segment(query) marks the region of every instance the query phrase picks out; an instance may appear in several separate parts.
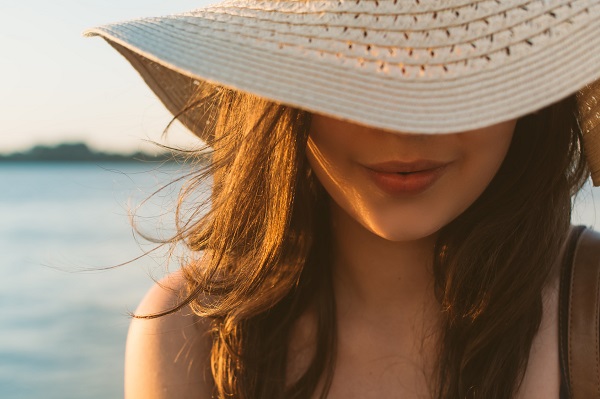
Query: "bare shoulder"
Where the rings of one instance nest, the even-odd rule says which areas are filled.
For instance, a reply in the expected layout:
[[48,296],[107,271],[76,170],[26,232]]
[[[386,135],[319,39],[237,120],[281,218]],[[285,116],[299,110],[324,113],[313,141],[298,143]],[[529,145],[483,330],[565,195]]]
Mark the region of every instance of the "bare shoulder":
[[[125,399],[147,399],[180,398],[208,399],[212,397],[212,389],[209,360],[211,343],[208,321],[197,316],[187,307],[175,313],[153,319],[133,319],[130,326],[127,340],[125,366]],[[184,289],[184,278],[177,272],[168,276],[152,287],[142,301],[136,311],[136,315],[146,315],[161,312],[174,306],[179,299],[179,293]]]

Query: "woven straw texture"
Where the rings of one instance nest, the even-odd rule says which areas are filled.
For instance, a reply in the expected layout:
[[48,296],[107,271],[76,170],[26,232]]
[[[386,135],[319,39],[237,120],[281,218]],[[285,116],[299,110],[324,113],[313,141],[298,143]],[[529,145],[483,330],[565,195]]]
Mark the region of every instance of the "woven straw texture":
[[[141,19],[94,28],[85,33],[89,36],[101,35],[128,59],[170,110],[176,115],[184,107],[198,80],[215,82],[300,108],[387,130],[414,133],[450,133],[479,128],[527,114],[566,97],[600,78],[600,0],[331,0],[301,1],[233,0],[182,14]],[[204,122],[200,116],[181,117],[184,124],[201,136]],[[598,121],[598,96],[590,91],[584,100]]]
[[598,80],[580,90],[577,94],[581,121],[581,126],[583,133],[583,138],[587,161],[594,186],[600,186],[600,80]]

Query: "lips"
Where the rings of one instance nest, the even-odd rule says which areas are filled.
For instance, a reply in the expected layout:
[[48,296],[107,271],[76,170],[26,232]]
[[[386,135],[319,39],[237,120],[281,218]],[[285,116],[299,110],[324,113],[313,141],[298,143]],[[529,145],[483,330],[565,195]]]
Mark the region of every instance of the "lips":
[[393,195],[413,195],[418,194],[426,190],[434,184],[445,172],[449,163],[430,160],[419,160],[411,162],[406,162],[394,161],[367,165],[365,167],[371,180],[382,190],[387,193]]
[[374,164],[366,165],[367,168],[377,172],[386,173],[400,173],[405,174],[417,172],[421,172],[440,168],[446,166],[449,162],[441,162],[430,160],[419,160],[410,162],[392,161]]

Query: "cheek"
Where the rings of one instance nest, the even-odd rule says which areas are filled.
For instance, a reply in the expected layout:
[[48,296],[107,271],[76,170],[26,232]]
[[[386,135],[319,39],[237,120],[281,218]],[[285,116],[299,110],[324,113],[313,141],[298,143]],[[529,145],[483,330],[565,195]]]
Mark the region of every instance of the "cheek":
[[342,210],[342,214],[349,216],[346,221],[362,227],[371,232],[380,235],[377,219],[377,205],[373,201],[371,197],[372,192],[367,189],[361,179],[361,172],[355,162],[352,154],[356,152],[352,144],[348,144],[348,140],[338,140],[332,139],[336,134],[326,136],[315,134],[310,136],[307,145],[307,159],[315,175],[333,201],[332,205],[337,209]]
[[463,148],[464,156],[461,184],[464,188],[465,192],[464,198],[469,201],[469,205],[475,201],[487,187],[498,171],[505,158],[511,143],[516,121],[509,121],[483,132],[473,132],[465,133],[462,138],[461,148]]
[[461,134],[457,146],[460,150],[460,156],[456,164],[437,188],[437,197],[432,197],[431,216],[431,229],[440,229],[460,215],[477,200],[489,185],[500,168],[505,158],[511,143],[515,122],[509,121],[485,131],[474,131]]
[[355,171],[353,166],[350,148],[345,148],[344,143],[339,141],[324,139],[318,136],[309,136],[307,147],[307,158],[310,166],[320,182],[332,198],[339,204],[344,204],[344,208],[350,208],[361,201],[360,188],[353,179]]

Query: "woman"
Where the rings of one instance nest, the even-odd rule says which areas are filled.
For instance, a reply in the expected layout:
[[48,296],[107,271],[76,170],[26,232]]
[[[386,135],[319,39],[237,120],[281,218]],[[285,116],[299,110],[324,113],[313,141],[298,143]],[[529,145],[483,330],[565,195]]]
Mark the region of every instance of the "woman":
[[599,1],[423,1],[379,0],[292,2],[260,0],[227,2],[177,16],[133,21],[95,29],[88,34],[103,36],[134,65],[168,108],[212,149],[212,163],[192,178],[182,201],[209,178],[213,179],[209,213],[198,217],[202,204],[195,204],[172,242],[184,240],[191,252],[182,269],[152,289],[139,307],[127,341],[126,396],[132,398],[395,398],[565,398],[568,388],[561,378],[558,335],[558,299],[562,249],[569,231],[571,199],[587,178],[583,141],[597,125],[597,86],[587,85],[600,77],[600,34]]

